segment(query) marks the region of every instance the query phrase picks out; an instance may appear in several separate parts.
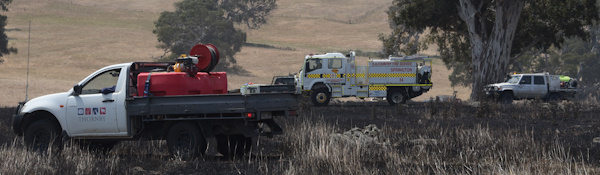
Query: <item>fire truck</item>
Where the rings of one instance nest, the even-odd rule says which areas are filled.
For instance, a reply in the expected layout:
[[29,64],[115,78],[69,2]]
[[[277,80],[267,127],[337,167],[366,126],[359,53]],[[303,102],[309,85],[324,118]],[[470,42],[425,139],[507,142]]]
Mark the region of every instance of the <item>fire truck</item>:
[[357,65],[355,58],[355,52],[345,55],[339,53],[329,53],[317,55],[310,54],[305,56],[304,63],[296,79],[296,88],[305,94],[309,95],[312,102],[315,106],[327,106],[331,98],[350,97],[356,97],[363,99],[368,97],[380,99],[387,99],[388,103],[392,105],[404,103],[409,99],[416,97],[430,90],[433,84],[431,80],[432,68],[431,70],[432,59],[426,56],[414,56],[390,57],[386,59],[378,59],[368,60],[368,65]]

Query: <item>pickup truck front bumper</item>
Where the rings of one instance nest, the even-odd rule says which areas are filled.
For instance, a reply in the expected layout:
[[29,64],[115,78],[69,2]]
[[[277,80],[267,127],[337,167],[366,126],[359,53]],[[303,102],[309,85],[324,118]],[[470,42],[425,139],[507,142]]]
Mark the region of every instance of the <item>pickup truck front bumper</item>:
[[491,98],[500,96],[503,92],[504,91],[497,91],[499,90],[496,87],[492,86],[487,85],[489,86],[484,86],[484,90],[483,90],[485,94],[487,97],[491,97]]
[[502,92],[503,91],[485,91],[485,95],[491,97],[495,97],[499,96]]
[[21,109],[22,108],[24,103],[19,103],[19,105],[17,107],[16,112],[12,117],[12,128],[15,134],[19,135],[20,137],[22,134],[22,128],[21,128],[24,115],[20,113]]

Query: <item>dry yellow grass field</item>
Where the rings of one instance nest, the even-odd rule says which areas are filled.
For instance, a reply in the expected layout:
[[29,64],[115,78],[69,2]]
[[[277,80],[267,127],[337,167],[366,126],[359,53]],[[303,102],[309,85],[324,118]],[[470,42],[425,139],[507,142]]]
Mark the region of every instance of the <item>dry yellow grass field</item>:
[[[47,94],[66,91],[83,78],[97,69],[112,64],[137,61],[153,61],[153,58],[164,54],[155,47],[158,43],[152,31],[154,27],[153,23],[162,11],[175,9],[172,4],[178,0],[117,0],[105,1],[83,0],[74,1],[68,0],[18,0],[9,5],[10,12],[1,12],[8,16],[7,34],[10,38],[9,45],[18,49],[20,53],[4,56],[5,62],[0,65],[0,106],[15,106],[17,102],[25,99],[28,33],[28,25],[31,20],[30,74],[29,79],[29,99]],[[319,53],[349,50],[379,51],[382,45],[377,36],[382,33],[386,34],[390,32],[385,11],[390,4],[391,0],[362,1],[358,0],[307,0],[303,1],[293,0],[278,0],[278,9],[274,11],[269,23],[256,30],[243,29],[248,33],[248,42],[295,49],[288,50],[246,47],[236,55],[239,64],[251,73],[247,76],[229,75],[229,89],[235,89],[248,82],[259,83],[269,83],[272,76],[298,72],[304,55],[311,53]],[[440,61],[435,60],[433,79],[435,84],[433,90],[414,100],[423,100],[436,95],[450,95],[456,90],[460,98],[465,99],[469,97],[470,90],[466,88],[452,89],[447,78],[449,72]],[[434,51],[423,53],[433,55]]]

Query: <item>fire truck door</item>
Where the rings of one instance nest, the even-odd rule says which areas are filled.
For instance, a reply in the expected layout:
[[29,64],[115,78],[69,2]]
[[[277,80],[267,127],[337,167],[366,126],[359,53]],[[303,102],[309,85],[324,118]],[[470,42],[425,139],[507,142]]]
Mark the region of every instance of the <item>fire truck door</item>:
[[327,61],[327,68],[324,73],[323,78],[326,78],[325,82],[327,83],[334,84],[341,84],[346,82],[345,73],[344,62],[342,58],[328,58]]

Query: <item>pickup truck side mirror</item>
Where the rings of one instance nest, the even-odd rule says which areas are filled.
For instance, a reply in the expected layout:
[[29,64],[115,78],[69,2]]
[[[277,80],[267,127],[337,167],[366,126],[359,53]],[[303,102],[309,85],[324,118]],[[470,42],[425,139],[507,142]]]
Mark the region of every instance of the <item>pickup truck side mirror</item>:
[[74,94],[72,95],[76,96],[80,95],[82,92],[82,86],[81,86],[77,84],[73,86]]

